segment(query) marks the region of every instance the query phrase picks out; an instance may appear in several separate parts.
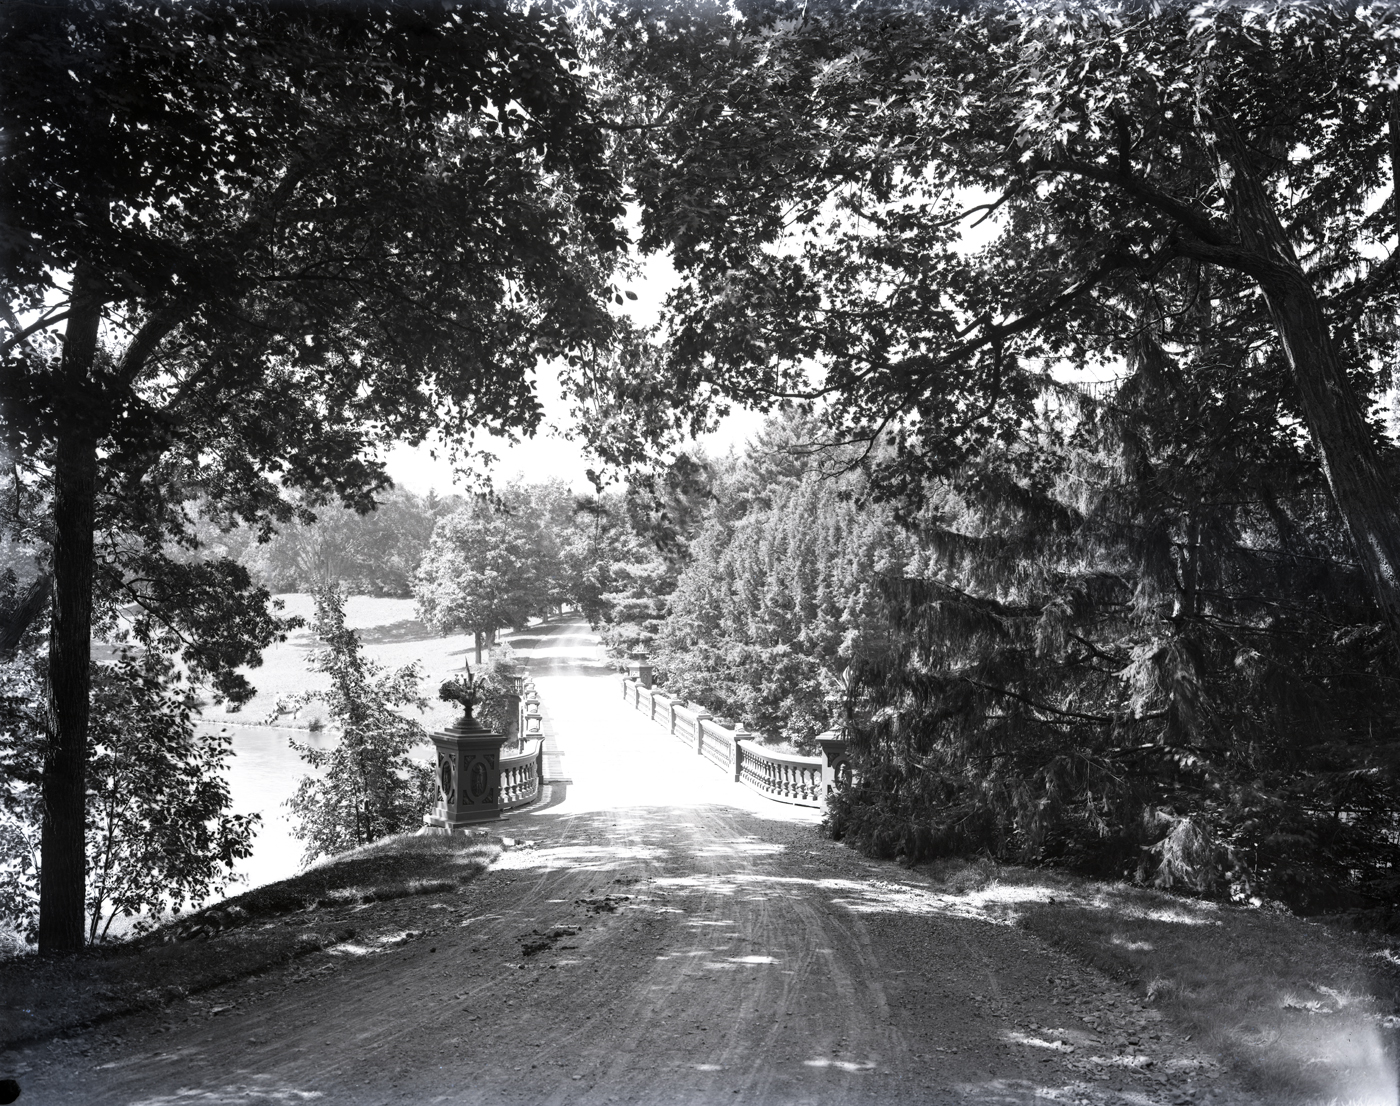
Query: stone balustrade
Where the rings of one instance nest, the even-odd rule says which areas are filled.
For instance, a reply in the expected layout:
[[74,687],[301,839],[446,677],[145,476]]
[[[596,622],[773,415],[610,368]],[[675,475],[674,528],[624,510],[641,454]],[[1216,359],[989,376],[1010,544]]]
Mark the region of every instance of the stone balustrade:
[[518,752],[502,752],[500,763],[500,793],[502,809],[508,810],[527,805],[539,796],[543,774],[543,741],[537,738],[523,742]]
[[700,725],[702,721],[711,717],[707,712],[697,708],[690,708],[672,703],[670,710],[670,731],[672,735],[699,751],[699,743]]
[[544,743],[541,730],[542,714],[540,695],[532,677],[527,674],[520,677],[519,707],[519,749],[515,751],[503,751],[501,762],[501,785],[502,805],[506,810],[527,805],[539,797],[544,778]]
[[747,732],[737,727],[731,729],[724,726],[709,717],[703,717],[698,724],[697,752],[719,768],[730,773],[732,778],[739,778],[734,775],[736,757],[739,747],[739,739]]
[[540,697],[532,677],[525,675],[521,679],[520,720],[519,732],[522,741],[541,736],[542,712]]
[[737,741],[736,746],[741,752],[739,781],[774,800],[805,806],[822,806],[824,799],[822,781],[824,766],[823,757],[806,757],[766,750],[752,741]]
[[701,708],[686,705],[629,675],[621,680],[624,701],[667,731],[736,781],[773,800],[801,806],[822,807],[839,780],[850,778],[850,770],[845,743],[830,732],[817,739],[823,754],[812,757],[776,752],[755,741],[742,727],[722,724]]

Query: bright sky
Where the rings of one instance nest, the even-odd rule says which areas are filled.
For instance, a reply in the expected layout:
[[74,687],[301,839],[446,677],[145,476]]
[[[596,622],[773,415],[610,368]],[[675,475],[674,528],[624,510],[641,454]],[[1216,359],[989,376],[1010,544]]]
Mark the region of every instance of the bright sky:
[[[537,391],[545,413],[544,424],[535,437],[513,445],[497,439],[488,446],[499,458],[490,475],[498,485],[518,477],[533,483],[561,477],[579,493],[592,490],[585,473],[590,464],[577,444],[562,437],[571,419],[557,379],[545,373],[537,381]],[[447,450],[439,445],[433,458],[430,447],[394,447],[387,455],[388,471],[396,483],[420,495],[434,488],[440,493],[467,485],[454,474]],[[615,310],[624,311],[639,325],[648,328],[657,322],[666,296],[676,287],[678,279],[668,255],[656,254],[643,258],[639,278],[626,286],[638,296]],[[735,408],[714,434],[704,436],[699,443],[708,455],[718,457],[739,448],[760,429],[764,416],[749,409]],[[968,252],[984,248],[1002,231],[1001,220],[995,216],[974,226],[975,219],[967,219],[960,248]],[[1049,368],[1055,378],[1072,380],[1093,379],[1116,375],[1121,369],[1097,367],[1089,369],[1060,365]],[[957,197],[967,210],[993,197],[965,189]]]
[[[578,445],[562,437],[570,422],[567,405],[557,379],[545,371],[535,382],[544,413],[544,424],[535,437],[512,445],[499,438],[481,442],[500,458],[490,474],[498,485],[519,477],[532,484],[556,478],[567,480],[577,493],[593,490],[584,472],[591,466]],[[386,455],[387,469],[396,484],[422,495],[433,489],[442,494],[467,485],[455,474],[446,449],[439,444],[433,457],[433,447],[395,446]],[[657,322],[666,295],[676,286],[677,278],[668,256],[657,254],[644,258],[640,278],[624,285],[638,296],[616,310],[625,311],[640,326],[649,327]],[[710,456],[724,456],[732,447],[737,450],[762,424],[763,416],[749,409],[735,409],[713,434],[704,436],[699,443]]]

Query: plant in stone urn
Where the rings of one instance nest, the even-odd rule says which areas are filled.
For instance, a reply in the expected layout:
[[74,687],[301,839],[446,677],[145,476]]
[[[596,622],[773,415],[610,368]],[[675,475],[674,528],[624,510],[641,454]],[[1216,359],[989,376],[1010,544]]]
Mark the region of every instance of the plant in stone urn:
[[437,752],[438,801],[424,823],[451,831],[468,824],[496,819],[502,816],[501,789],[501,749],[506,740],[506,734],[473,718],[473,708],[490,703],[488,680],[483,676],[474,677],[468,665],[464,675],[449,677],[439,688],[439,699],[461,704],[465,713],[458,723],[430,735]]
[[439,690],[439,700],[461,703],[464,710],[462,724],[470,727],[473,723],[473,708],[481,698],[486,687],[485,677],[473,677],[469,663],[464,678],[454,676],[444,681]]

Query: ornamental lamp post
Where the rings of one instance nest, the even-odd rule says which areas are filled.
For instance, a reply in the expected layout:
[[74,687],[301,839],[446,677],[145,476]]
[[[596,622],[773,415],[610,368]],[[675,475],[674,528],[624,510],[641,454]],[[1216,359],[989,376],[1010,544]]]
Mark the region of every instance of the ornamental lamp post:
[[445,730],[429,734],[437,751],[437,774],[439,797],[433,811],[424,817],[425,825],[450,831],[470,825],[497,820],[503,817],[500,793],[500,754],[507,735],[489,730],[473,717],[473,708],[483,687],[483,680],[473,678],[468,664],[465,680],[452,678],[443,683],[439,691],[439,699],[461,703],[464,709],[463,717]]

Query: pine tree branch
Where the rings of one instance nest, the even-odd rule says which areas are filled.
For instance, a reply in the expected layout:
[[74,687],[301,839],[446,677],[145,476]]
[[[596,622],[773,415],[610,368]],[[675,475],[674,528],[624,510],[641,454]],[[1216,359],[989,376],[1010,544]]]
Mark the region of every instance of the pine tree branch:
[[1117,716],[1090,714],[1053,707],[1035,700],[1027,696],[1009,689],[986,683],[965,675],[959,677],[960,681],[997,695],[1017,700],[1037,710],[1060,717],[1073,719],[1099,725],[1114,725],[1120,720]]

